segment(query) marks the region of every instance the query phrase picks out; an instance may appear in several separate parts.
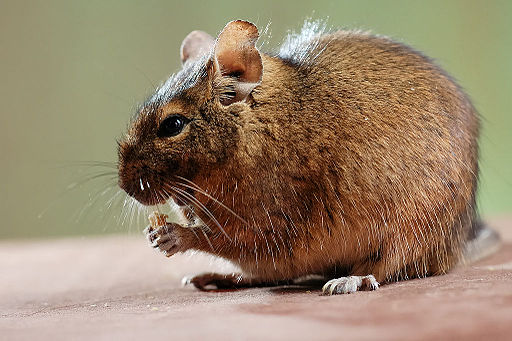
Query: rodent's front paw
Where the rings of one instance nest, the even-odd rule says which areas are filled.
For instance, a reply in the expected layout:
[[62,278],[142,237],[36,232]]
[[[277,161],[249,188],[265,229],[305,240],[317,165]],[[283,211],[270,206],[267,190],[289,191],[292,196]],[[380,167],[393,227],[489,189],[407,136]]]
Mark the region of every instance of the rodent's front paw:
[[152,247],[161,251],[167,258],[179,251],[179,237],[177,236],[174,224],[167,223],[164,225],[155,227],[150,225],[143,230],[149,242]]
[[379,284],[373,275],[369,275],[365,276],[354,276],[342,277],[335,279],[329,281],[323,286],[322,291],[324,295],[329,295],[342,294],[353,293],[359,290],[375,290],[379,288]]

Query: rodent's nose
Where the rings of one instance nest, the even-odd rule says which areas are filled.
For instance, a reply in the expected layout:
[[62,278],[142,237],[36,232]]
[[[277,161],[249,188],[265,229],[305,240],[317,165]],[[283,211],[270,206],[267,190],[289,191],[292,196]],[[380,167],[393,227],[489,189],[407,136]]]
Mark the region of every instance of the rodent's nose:
[[160,189],[161,186],[159,182],[155,180],[150,169],[146,166],[140,164],[140,162],[128,162],[119,164],[118,177],[118,185],[129,195],[144,205],[153,205],[166,202],[166,198]]
[[119,144],[118,155],[119,159],[118,166],[118,185],[129,195],[144,205],[154,205],[160,203],[164,203],[169,197],[166,190],[167,183],[163,174],[168,174],[169,170],[166,163],[156,157],[149,144],[145,144],[141,142],[128,139]]
[[163,203],[167,199],[162,190],[162,183],[159,179],[157,170],[155,169],[156,165],[154,165],[146,158],[142,154],[133,144],[124,143],[119,146],[118,181],[119,187],[125,191],[129,195],[144,205],[154,205],[158,203]]
[[118,183],[119,187],[125,191],[129,195],[135,197],[137,190],[134,184],[134,179],[139,178],[142,183],[142,179],[140,175],[136,166],[132,163],[123,162],[119,164],[118,171]]

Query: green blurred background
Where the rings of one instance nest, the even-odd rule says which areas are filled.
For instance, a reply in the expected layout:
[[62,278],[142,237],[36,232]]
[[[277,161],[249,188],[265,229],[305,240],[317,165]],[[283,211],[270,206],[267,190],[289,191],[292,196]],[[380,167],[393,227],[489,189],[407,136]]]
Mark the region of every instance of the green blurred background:
[[[202,29],[214,35],[230,20],[240,17],[254,22],[262,29],[270,22],[270,46],[279,45],[288,29],[299,29],[305,17],[329,18],[329,24],[340,27],[369,29],[405,42],[433,57],[467,90],[483,117],[480,204],[481,213],[487,217],[512,214],[512,152],[511,116],[512,48],[512,1],[234,1],[10,1],[0,0],[0,161],[0,211],[1,217],[0,238],[8,238],[109,233],[141,230],[140,222],[122,224],[121,209],[123,198],[119,195],[110,201],[117,191],[114,178],[85,180],[109,169],[79,165],[77,161],[116,161],[116,139],[121,135],[135,107],[165,78],[180,67],[178,52],[182,38],[193,29]],[[78,182],[85,182],[78,186],[69,186]]]

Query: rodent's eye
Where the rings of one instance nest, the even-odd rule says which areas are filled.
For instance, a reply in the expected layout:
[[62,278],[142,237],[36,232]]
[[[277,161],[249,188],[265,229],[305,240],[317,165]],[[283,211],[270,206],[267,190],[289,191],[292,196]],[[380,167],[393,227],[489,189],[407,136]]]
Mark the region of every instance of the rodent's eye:
[[160,125],[157,133],[158,137],[171,137],[180,134],[183,128],[191,121],[185,117],[181,115],[176,114],[168,117],[163,120]]

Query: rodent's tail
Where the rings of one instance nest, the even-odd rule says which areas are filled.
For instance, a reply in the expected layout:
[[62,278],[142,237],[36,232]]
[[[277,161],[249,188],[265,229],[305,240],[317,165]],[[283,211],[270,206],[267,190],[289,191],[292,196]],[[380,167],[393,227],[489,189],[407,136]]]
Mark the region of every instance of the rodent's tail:
[[487,257],[498,251],[501,245],[501,239],[499,233],[484,224],[482,221],[479,220],[474,224],[470,239],[466,243],[463,256],[463,263],[468,264],[472,263]]

